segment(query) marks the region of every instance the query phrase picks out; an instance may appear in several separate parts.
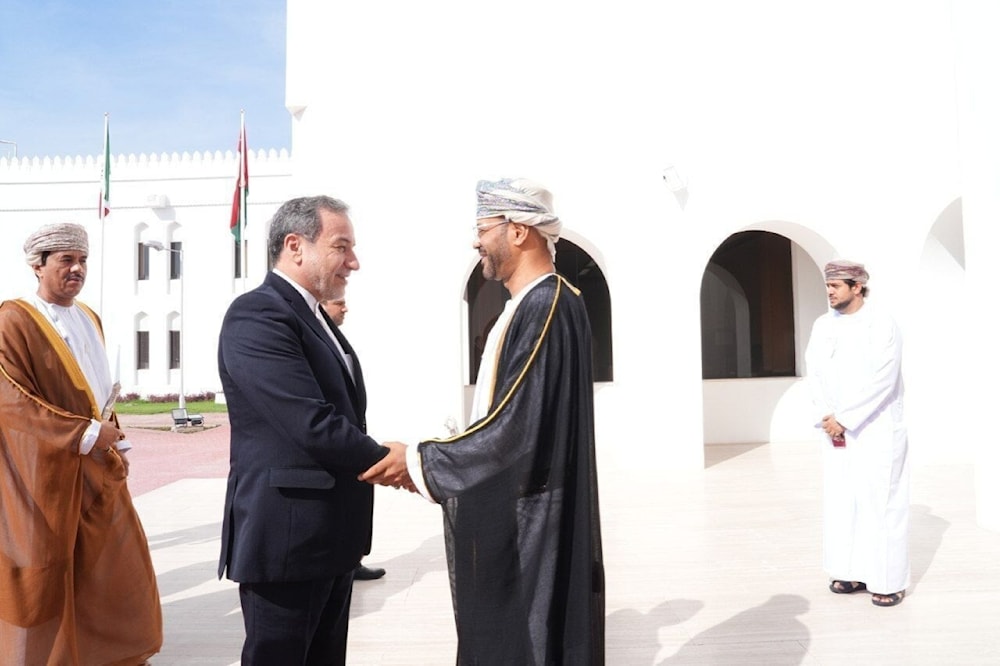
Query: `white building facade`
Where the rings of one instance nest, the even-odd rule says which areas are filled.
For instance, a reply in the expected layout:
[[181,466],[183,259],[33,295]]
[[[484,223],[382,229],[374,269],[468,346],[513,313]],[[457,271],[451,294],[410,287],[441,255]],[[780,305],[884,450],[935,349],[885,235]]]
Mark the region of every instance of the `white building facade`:
[[[37,227],[54,222],[75,222],[87,227],[90,244],[88,278],[79,298],[102,315],[112,372],[117,373],[124,392],[145,395],[191,394],[219,391],[215,344],[222,317],[234,296],[259,283],[267,269],[263,248],[263,229],[274,210],[289,196],[291,163],[287,152],[262,151],[250,154],[252,198],[249,202],[245,240],[247,259],[237,271],[235,241],[228,228],[237,170],[237,159],[233,153],[115,156],[111,169],[111,214],[102,222],[98,216],[101,166],[95,157],[0,159],[0,224],[5,240],[0,246],[0,299],[16,298],[35,292],[36,279],[24,261],[23,242]],[[161,243],[166,249],[158,251],[144,245],[148,242]]]
[[[637,479],[704,467],[704,445],[723,442],[812,441],[814,428],[806,420],[802,357],[813,320],[827,308],[821,266],[837,256],[865,262],[872,274],[872,299],[894,312],[904,331],[911,451],[917,463],[975,463],[980,521],[1000,530],[1000,464],[991,432],[978,426],[997,396],[991,379],[999,369],[986,293],[1000,215],[1000,90],[997,10],[990,3],[938,0],[805,4],[800,2],[580,3],[515,0],[501,5],[438,0],[421,3],[322,3],[288,0],[287,102],[293,129],[291,154],[256,154],[250,165],[249,276],[235,280],[228,215],[236,164],[233,155],[119,160],[113,167],[112,216],[106,227],[103,293],[94,262],[84,299],[95,304],[102,295],[110,349],[121,348],[123,384],[141,392],[177,391],[179,377],[168,367],[134,368],[136,333],[148,326],[150,348],[167,349],[181,310],[167,256],[153,256],[149,280],[134,280],[141,240],[184,243],[186,332],[183,352],[186,392],[219,389],[214,357],[220,317],[233,296],[258,284],[266,268],[263,237],[266,220],[281,201],[297,194],[325,192],[351,204],[361,267],[349,286],[346,330],[364,365],[373,435],[410,441],[440,434],[447,416],[462,420],[468,401],[476,336],[484,318],[473,301],[478,256],[471,250],[475,181],[493,176],[527,176],[549,187],[584,276],[598,274],[608,296],[599,306],[607,326],[596,338],[610,371],[597,385],[598,447],[602,465],[640,470]],[[21,239],[34,227],[57,218],[84,221],[96,239],[96,170],[92,162],[16,164],[0,160],[0,223],[13,240],[3,248],[4,298],[29,290],[31,275],[18,265]]]
[[[474,183],[480,178],[505,175],[534,177],[552,190],[569,240],[586,252],[607,279],[614,380],[597,385],[598,445],[602,464],[647,470],[654,479],[664,471],[702,468],[706,443],[809,440],[814,436],[804,408],[802,356],[813,320],[827,308],[821,268],[830,258],[849,257],[870,266],[872,298],[894,312],[904,329],[909,422],[914,461],[977,461],[981,521],[999,528],[996,445],[976,414],[995,398],[996,349],[978,331],[987,331],[976,293],[989,283],[987,252],[996,247],[1000,148],[997,138],[997,10],[992,4],[949,0],[819,3],[796,2],[592,3],[514,0],[501,5],[440,0],[384,5],[288,0],[287,104],[293,115],[294,177],[304,190],[329,187],[353,205],[363,269],[350,290],[352,336],[370,367],[371,424],[399,425],[405,438],[435,433],[444,415],[464,410],[468,351],[474,340],[466,292],[478,259],[470,249]],[[704,380],[705,347],[728,336],[739,345],[753,376]],[[751,230],[788,244],[777,271],[771,256],[734,249],[729,266],[717,254]],[[706,292],[751,305],[747,316],[703,309]],[[738,270],[757,279],[757,294],[742,294]],[[782,285],[781,316],[768,313]],[[784,360],[772,367],[766,357],[774,352]],[[722,327],[708,332],[714,313]]]

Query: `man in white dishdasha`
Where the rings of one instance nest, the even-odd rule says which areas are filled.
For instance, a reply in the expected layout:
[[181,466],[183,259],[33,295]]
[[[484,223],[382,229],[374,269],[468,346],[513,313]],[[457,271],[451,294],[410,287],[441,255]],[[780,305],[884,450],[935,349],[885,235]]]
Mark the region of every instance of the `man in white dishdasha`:
[[867,302],[869,275],[862,264],[838,259],[826,265],[824,272],[831,310],[816,320],[806,353],[807,373],[814,405],[816,426],[824,432],[824,485],[823,566],[832,580],[829,587],[833,593],[844,594],[868,590],[875,606],[895,606],[902,601],[910,581],[908,550],[909,496],[908,433],[903,420],[902,339],[899,328],[889,315]]

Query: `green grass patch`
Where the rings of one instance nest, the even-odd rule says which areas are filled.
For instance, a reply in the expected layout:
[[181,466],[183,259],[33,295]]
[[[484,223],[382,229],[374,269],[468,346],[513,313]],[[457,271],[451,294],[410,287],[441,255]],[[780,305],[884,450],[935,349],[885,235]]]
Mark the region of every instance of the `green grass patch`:
[[[177,402],[163,403],[154,403],[140,400],[129,402],[118,402],[114,410],[120,415],[169,414],[172,409],[177,408]],[[189,401],[185,404],[189,414],[224,413],[228,411],[227,405],[217,403],[213,401]]]

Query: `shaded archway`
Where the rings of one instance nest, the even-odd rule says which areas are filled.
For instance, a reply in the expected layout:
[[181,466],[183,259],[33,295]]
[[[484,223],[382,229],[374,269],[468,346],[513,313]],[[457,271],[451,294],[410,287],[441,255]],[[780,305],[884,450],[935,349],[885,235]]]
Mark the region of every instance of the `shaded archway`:
[[740,377],[749,377],[751,372],[750,355],[750,310],[746,295],[738,280],[728,270],[711,261],[703,274],[701,293],[702,366],[703,378]]
[[767,231],[744,231],[728,237],[712,255],[702,280],[701,299],[703,379],[796,376],[794,308],[792,290],[792,258],[791,243],[788,238]]
[[[593,337],[593,367],[595,382],[613,382],[613,359],[610,294],[604,274],[593,257],[573,242],[563,238],[557,243],[556,270],[580,290],[586,304]],[[481,264],[477,264],[467,282],[465,296],[468,306],[468,384],[475,384],[483,348],[487,336],[510,295],[500,282],[485,280]]]
[[740,229],[721,242],[707,262],[702,279],[701,303],[703,378],[703,421],[705,444],[802,440],[811,436],[811,425],[800,415],[808,413],[808,397],[801,382],[804,352],[812,322],[827,309],[820,264],[835,254],[831,245],[816,232],[804,226],[790,222],[772,221]]

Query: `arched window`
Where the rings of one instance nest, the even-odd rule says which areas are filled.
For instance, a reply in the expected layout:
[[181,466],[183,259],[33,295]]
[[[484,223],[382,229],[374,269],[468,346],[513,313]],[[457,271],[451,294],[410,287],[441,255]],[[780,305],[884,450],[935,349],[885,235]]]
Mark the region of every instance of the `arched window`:
[[143,222],[135,226],[133,230],[136,250],[135,279],[137,283],[150,280],[150,248],[143,243],[152,239],[148,238],[149,226]]
[[170,312],[167,317],[168,339],[168,348],[167,353],[169,369],[179,369],[181,365],[182,324],[180,314],[176,312]]
[[[610,296],[605,277],[594,259],[577,245],[563,238],[557,244],[556,271],[580,290],[586,305],[593,336],[593,368],[595,381],[613,381],[613,358]],[[466,298],[468,303],[469,357],[469,384],[475,384],[486,338],[510,295],[500,282],[485,280],[480,263],[473,271],[467,283]]]
[[748,231],[732,235],[719,246],[711,258],[703,276],[701,294],[703,379],[795,376],[795,335],[793,302],[792,253],[790,240],[777,234],[761,231]]
[[136,371],[145,370],[149,370],[149,325],[148,316],[143,312],[135,314],[135,365]]

